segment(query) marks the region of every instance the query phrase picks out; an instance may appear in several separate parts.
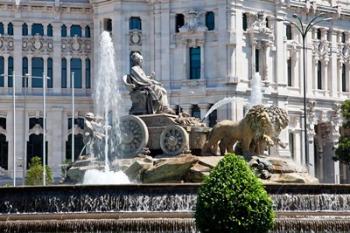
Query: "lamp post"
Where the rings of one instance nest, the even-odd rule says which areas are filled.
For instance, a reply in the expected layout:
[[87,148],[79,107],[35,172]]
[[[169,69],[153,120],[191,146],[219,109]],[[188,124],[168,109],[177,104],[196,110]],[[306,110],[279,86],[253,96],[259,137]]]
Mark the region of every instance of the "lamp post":
[[307,113],[306,92],[306,38],[308,34],[308,33],[314,26],[323,22],[329,21],[333,19],[331,18],[321,18],[325,15],[324,14],[320,14],[314,17],[310,20],[309,20],[307,24],[303,24],[302,19],[302,17],[295,14],[293,14],[293,18],[295,18],[297,22],[291,21],[286,19],[280,20],[278,21],[284,21],[289,23],[295,27],[301,35],[302,36],[302,40],[303,46],[302,44],[303,54],[303,102],[304,112],[303,116],[304,120],[304,143],[305,157],[305,161],[308,171],[309,169],[309,160],[308,145],[307,124],[307,117],[306,119]]
[[75,81],[74,77],[74,73],[73,71],[71,75],[72,91],[72,141],[72,146],[71,151],[72,162],[74,162],[75,158],[74,159],[75,153],[75,134],[74,136],[75,130],[74,128],[75,124],[75,118],[74,114],[75,110],[75,85],[74,81]]

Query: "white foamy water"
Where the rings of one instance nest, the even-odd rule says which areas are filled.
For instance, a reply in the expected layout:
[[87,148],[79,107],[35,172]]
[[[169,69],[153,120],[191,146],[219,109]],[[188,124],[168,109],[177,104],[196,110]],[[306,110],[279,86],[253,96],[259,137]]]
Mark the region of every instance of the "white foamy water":
[[129,184],[130,182],[127,176],[121,171],[116,172],[110,171],[100,171],[95,169],[91,169],[91,170],[86,171],[85,176],[84,174],[83,184],[89,185],[90,184]]
[[259,73],[256,73],[253,77],[251,81],[251,95],[249,99],[249,108],[251,108],[253,106],[262,104],[262,98],[261,81],[261,77]]

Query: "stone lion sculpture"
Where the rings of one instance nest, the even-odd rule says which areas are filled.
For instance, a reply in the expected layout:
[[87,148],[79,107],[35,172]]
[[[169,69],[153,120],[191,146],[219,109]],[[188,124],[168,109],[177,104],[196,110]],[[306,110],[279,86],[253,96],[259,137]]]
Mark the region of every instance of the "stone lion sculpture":
[[283,146],[278,137],[282,129],[284,129],[288,124],[288,117],[286,112],[282,109],[276,106],[266,107],[262,105],[257,105],[252,107],[241,121],[237,122],[226,120],[220,122],[214,126],[209,135],[207,144],[205,149],[213,154],[216,154],[219,142],[220,154],[223,155],[227,152],[233,152],[233,147],[236,142],[240,143],[242,148],[243,154],[263,154],[266,148],[277,144]]

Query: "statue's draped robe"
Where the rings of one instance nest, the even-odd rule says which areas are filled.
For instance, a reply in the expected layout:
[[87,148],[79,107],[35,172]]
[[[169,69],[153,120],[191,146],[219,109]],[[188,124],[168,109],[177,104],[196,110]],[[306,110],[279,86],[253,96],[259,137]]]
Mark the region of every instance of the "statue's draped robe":
[[129,75],[131,83],[135,85],[135,87],[134,91],[147,90],[149,96],[147,100],[147,107],[150,113],[160,112],[162,109],[167,108],[168,105],[167,94],[166,90],[161,86],[159,82],[148,77],[140,66],[136,65],[131,68],[130,77]]

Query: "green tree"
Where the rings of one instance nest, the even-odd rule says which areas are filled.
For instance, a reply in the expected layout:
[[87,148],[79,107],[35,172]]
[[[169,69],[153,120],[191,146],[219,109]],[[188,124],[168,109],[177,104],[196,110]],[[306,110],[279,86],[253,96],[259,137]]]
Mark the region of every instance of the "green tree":
[[342,126],[342,134],[337,145],[337,147],[335,151],[335,155],[333,159],[336,161],[340,161],[349,165],[350,165],[350,136],[348,132],[350,128],[350,100],[345,100],[341,107],[341,111],[343,118],[344,122]]
[[[36,156],[32,158],[30,163],[30,167],[27,172],[27,174],[25,180],[25,184],[28,185],[42,185],[43,183],[43,167],[42,163],[41,158],[40,158]],[[47,166],[45,166],[46,170],[46,184],[51,184],[53,180],[52,176],[52,172],[50,168]]]
[[272,201],[261,182],[255,175],[247,163],[244,159],[233,154],[228,154],[219,163],[205,180],[199,191],[195,215],[196,223],[199,230],[203,233],[207,232],[212,233],[264,233],[269,231],[273,226],[275,215],[273,209]]

